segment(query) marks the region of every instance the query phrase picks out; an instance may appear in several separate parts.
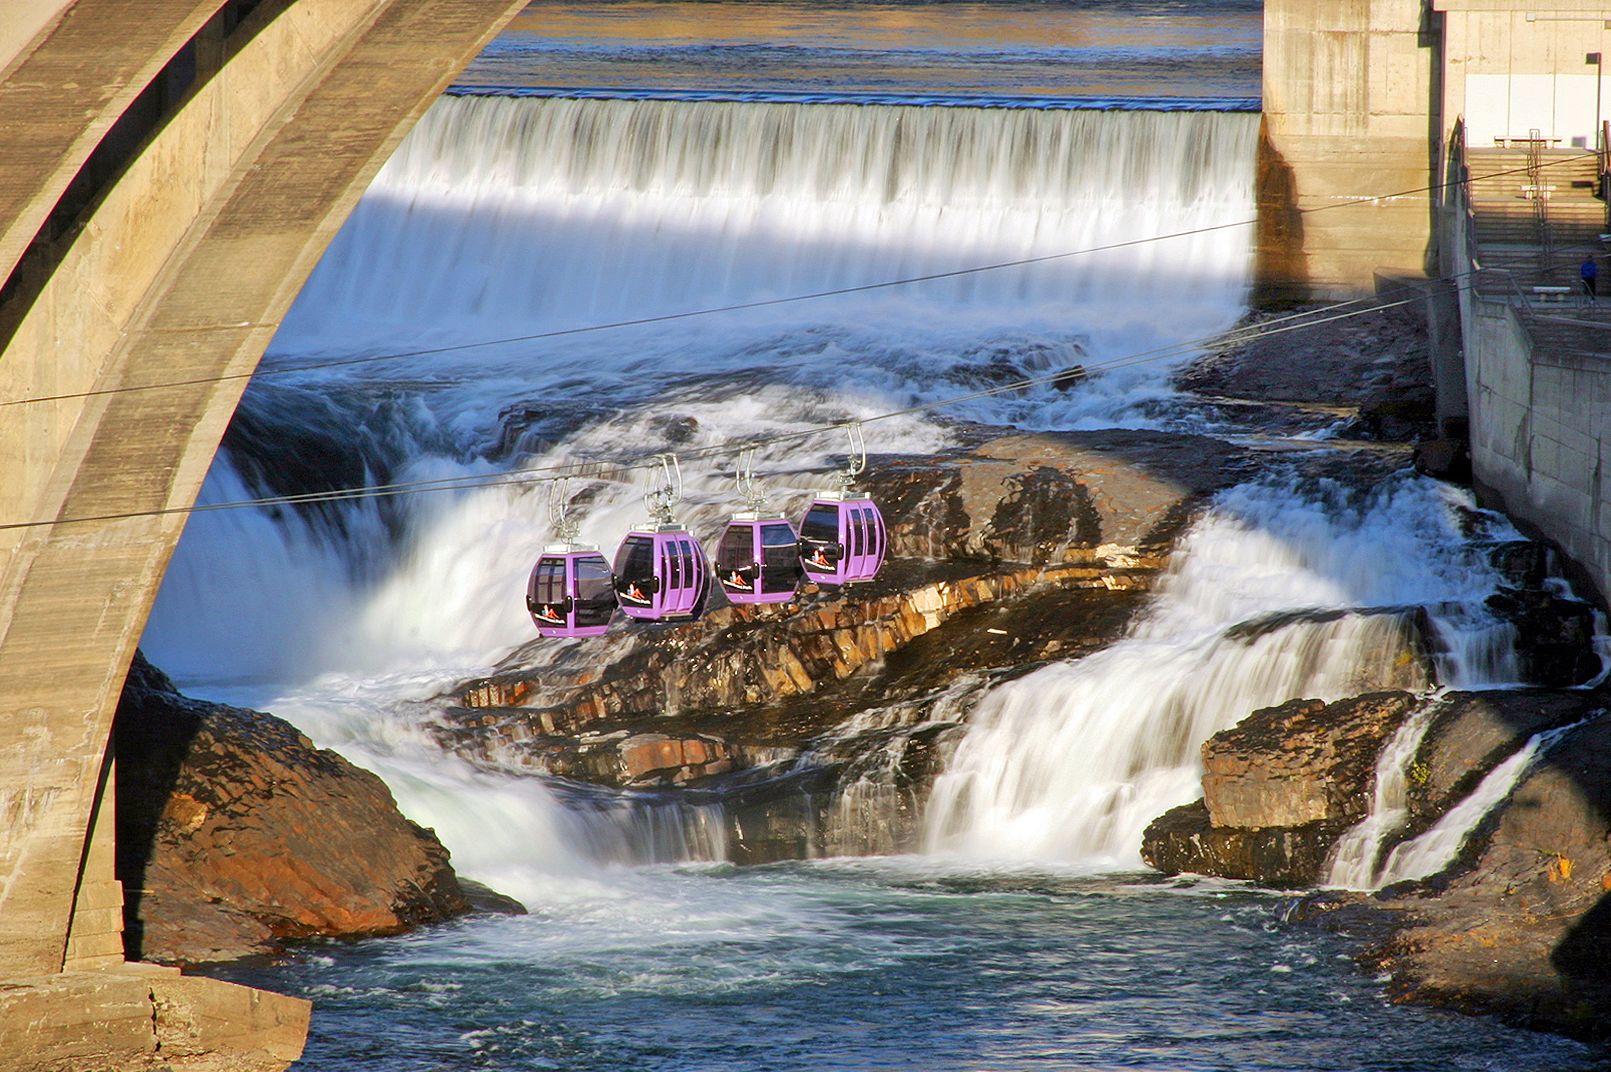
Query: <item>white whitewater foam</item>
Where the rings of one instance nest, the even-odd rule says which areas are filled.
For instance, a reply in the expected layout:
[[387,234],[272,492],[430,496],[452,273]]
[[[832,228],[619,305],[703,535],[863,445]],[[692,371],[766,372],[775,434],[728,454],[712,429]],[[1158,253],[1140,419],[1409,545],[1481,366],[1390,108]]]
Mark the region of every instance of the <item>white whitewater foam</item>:
[[1493,808],[1506,799],[1539,759],[1566,736],[1582,725],[1582,721],[1535,734],[1514,754],[1489,772],[1472,793],[1444,814],[1434,826],[1417,837],[1394,847],[1375,876],[1371,888],[1379,888],[1402,881],[1426,879],[1437,874],[1453,862],[1473,829]]
[[1410,768],[1436,712],[1435,705],[1422,705],[1400,726],[1384,748],[1377,761],[1372,805],[1366,817],[1343,835],[1330,853],[1327,871],[1327,885],[1341,889],[1368,890],[1379,888],[1381,884],[1377,876],[1377,862],[1385,839],[1396,831],[1407,817]]
[[[1429,482],[1407,479],[1353,507],[1270,485],[1245,485],[1225,494],[1178,546],[1148,614],[1123,641],[1083,659],[1047,667],[990,691],[970,718],[970,731],[937,784],[926,820],[929,850],[983,857],[1138,865],[1141,832],[1152,819],[1200,794],[1200,744],[1254,710],[1300,697],[1333,700],[1405,680],[1400,661],[1408,638],[1405,614],[1332,614],[1244,632],[1231,627],[1284,611],[1479,602],[1497,579],[1466,557],[1451,508],[1456,494]],[[1445,658],[1440,674],[1458,669]]]
[[[397,481],[491,473],[512,463],[484,461],[509,403],[529,403],[543,420],[520,460],[531,465],[645,456],[666,446],[664,421],[679,418],[694,448],[874,415],[974,389],[1002,358],[1010,377],[1177,344],[1231,326],[1242,311],[1250,263],[1255,117],[1218,114],[1098,113],[656,102],[458,99],[441,101],[410,135],[337,238],[277,335],[267,367],[285,369],[305,360],[514,337],[1113,245],[1106,251],[858,295],[561,339],[524,341],[260,380],[251,392],[279,420],[296,407],[266,404],[295,381],[351,415],[319,415],[390,454],[373,467]],[[504,487],[403,497],[385,507],[345,506],[351,526],[311,525],[295,513],[218,512],[192,518],[144,640],[149,655],[184,682],[257,680],[246,700],[282,712],[316,738],[384,774],[412,818],[437,828],[466,873],[512,891],[535,891],[541,875],[647,856],[721,857],[709,817],[556,798],[538,779],[474,769],[437,748],[424,699],[441,680],[475,675],[532,636],[520,601],[527,569],[550,530],[544,491]],[[948,415],[1027,427],[1087,427],[1153,423],[1149,404],[1171,396],[1166,361],[1092,379],[1069,393],[1046,389],[956,407]],[[793,510],[815,480],[797,473],[845,450],[841,441],[773,448],[761,460],[776,502]],[[637,489],[605,486],[580,511],[583,538],[608,548],[642,512]],[[686,521],[712,536],[730,505],[730,459],[690,473]],[[867,429],[875,451],[932,452],[950,436],[932,417],[912,416]],[[227,458],[218,460],[203,501],[244,498],[248,491]],[[1202,637],[1160,628],[1159,646],[1200,644]],[[1191,237],[1136,244],[1175,231]]]
[[[276,350],[312,351],[328,346],[336,323],[341,340],[417,338],[421,327],[457,343],[524,326],[568,327],[825,290],[1124,243],[1126,248],[874,293],[868,300],[879,315],[926,323],[936,316],[1017,323],[1037,307],[1061,319],[1075,299],[1109,305],[1101,320],[1140,323],[1153,319],[1144,295],[1169,297],[1174,326],[1192,320],[1204,303],[1213,322],[1241,301],[1246,275],[1255,116],[1226,114],[1063,112],[833,105],[443,98],[409,134],[319,266],[276,342]],[[838,320],[839,306],[818,304],[762,312],[761,322]],[[1206,227],[1210,230],[1159,244],[1136,240]]]
[[[396,481],[493,474],[509,464],[477,457],[500,439],[499,413],[513,401],[565,420],[526,446],[525,464],[541,467],[589,458],[640,459],[666,447],[664,421],[682,420],[689,450],[884,412],[964,392],[1000,352],[1031,374],[1229,326],[1242,309],[1251,249],[1246,228],[1224,226],[1250,217],[1254,119],[1246,115],[1058,112],[623,101],[442,99],[404,142],[320,264],[275,341],[270,364],[283,368],[311,355],[452,344],[820,289],[1209,226],[1221,229],[1162,246],[1144,245],[937,284],[615,333],[463,351],[258,380],[246,402],[278,421],[294,420],[304,393],[320,395],[319,421],[348,423]],[[520,599],[527,569],[549,532],[545,489],[494,488],[396,498],[385,520],[373,504],[345,507],[348,533],[308,527],[296,513],[215,512],[190,519],[143,642],[158,663],[186,681],[252,678],[294,684],[331,671],[388,673],[492,663],[532,635]],[[948,410],[947,415],[1055,428],[1149,422],[1147,403],[1172,393],[1160,368],[1141,365],[1064,392],[1048,389]],[[759,464],[780,504],[793,510],[816,480],[787,475],[845,451],[833,437],[765,450]],[[729,457],[690,468],[686,521],[713,536],[732,502]],[[583,537],[608,549],[642,512],[637,488],[605,487],[583,511]],[[932,417],[913,415],[867,427],[873,452],[933,452],[950,439]],[[219,457],[201,499],[210,503],[251,497],[227,456]]]

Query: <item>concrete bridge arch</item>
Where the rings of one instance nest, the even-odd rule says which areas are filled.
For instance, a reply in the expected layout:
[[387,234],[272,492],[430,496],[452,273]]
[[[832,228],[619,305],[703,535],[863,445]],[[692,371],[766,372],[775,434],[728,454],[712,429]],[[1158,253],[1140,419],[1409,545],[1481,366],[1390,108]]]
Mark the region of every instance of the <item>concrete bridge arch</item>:
[[229,1068],[280,1067],[300,1053],[306,1004],[222,984],[123,964],[121,892],[112,871],[110,725],[119,690],[158,584],[240,394],[291,301],[368,183],[410,126],[526,0],[9,0],[0,34],[0,526],[0,1067],[134,1068],[174,1062],[175,1037],[195,1055],[229,1055]]

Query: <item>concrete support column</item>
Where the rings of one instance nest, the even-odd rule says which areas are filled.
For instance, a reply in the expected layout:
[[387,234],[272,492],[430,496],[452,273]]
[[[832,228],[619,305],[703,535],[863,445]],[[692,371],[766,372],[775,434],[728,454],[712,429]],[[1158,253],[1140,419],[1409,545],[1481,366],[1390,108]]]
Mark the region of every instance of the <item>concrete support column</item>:
[[253,6],[216,0],[80,0],[68,6],[32,8],[34,32],[3,35],[0,123],[9,141],[0,163],[0,527],[0,995],[0,1069],[207,1065],[209,1048],[244,1054],[230,1068],[282,1067],[299,1052],[307,1004],[207,980],[146,976],[120,963],[121,892],[112,876],[110,730],[116,699],[161,576],[241,391],[288,306],[369,181],[414,121],[525,0],[263,0]]
[[1263,102],[1264,124],[1258,167],[1259,228],[1256,270],[1258,287],[1266,297],[1349,298],[1369,293],[1379,267],[1420,272],[1430,268],[1433,201],[1427,192],[1438,143],[1436,33],[1418,4],[1395,0],[1347,0],[1319,5],[1310,0],[1267,0],[1265,10]]

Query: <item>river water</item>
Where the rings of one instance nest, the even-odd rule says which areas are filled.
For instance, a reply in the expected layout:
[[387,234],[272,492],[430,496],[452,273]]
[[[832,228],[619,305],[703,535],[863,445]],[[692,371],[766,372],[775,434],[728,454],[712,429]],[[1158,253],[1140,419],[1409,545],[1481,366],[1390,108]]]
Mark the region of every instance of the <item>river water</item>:
[[[519,597],[532,556],[550,532],[545,488],[507,485],[366,500],[312,511],[237,510],[197,515],[186,529],[142,645],[192,693],[270,709],[385,778],[408,816],[438,831],[461,873],[523,900],[529,916],[471,918],[402,938],[302,948],[218,973],[316,1001],[305,1068],[321,1070],[592,1069],[1565,1069],[1598,1067],[1595,1053],[1560,1039],[1390,1003],[1340,939],[1282,921],[1287,899],[1236,885],[1160,880],[1140,867],[1140,828],[1196,792],[1198,743],[1253,709],[1294,696],[1344,697],[1393,675],[1408,604],[1432,608],[1440,683],[1482,688],[1513,677],[1503,629],[1480,610],[1498,580],[1473,542],[1513,535],[1452,490],[1405,474],[1364,491],[1297,477],[1274,459],[1265,477],[1221,495],[1183,540],[1149,607],[1117,645],[956,699],[966,734],[936,788],[921,855],[813,860],[744,869],[727,865],[719,807],[603,794],[473,764],[437,749],[429,733],[441,688],[488,669],[532,635]],[[337,238],[279,332],[202,494],[211,503],[324,485],[486,477],[520,465],[639,459],[670,444],[704,447],[863,417],[874,452],[931,451],[956,441],[956,418],[1036,429],[1138,427],[1237,433],[1170,385],[1169,373],[1244,313],[1249,269],[1259,7],[1116,0],[1099,3],[537,3],[410,135]],[[1079,362],[1102,373],[1071,393],[1042,389],[876,419],[969,392],[991,361],[1031,375]],[[763,448],[758,464],[777,502],[804,493],[799,470],[844,449],[831,437]],[[580,517],[583,536],[609,546],[641,511],[636,489],[603,486]],[[728,507],[730,461],[689,467],[687,521],[710,532]]]

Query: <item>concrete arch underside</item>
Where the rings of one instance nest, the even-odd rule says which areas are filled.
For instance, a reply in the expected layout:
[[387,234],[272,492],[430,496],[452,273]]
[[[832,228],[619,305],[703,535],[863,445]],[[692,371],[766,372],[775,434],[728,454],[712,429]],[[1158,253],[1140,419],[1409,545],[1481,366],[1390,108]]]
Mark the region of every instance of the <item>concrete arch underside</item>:
[[121,893],[112,871],[109,739],[114,706],[158,584],[242,389],[291,302],[362,191],[410,126],[526,0],[11,0],[0,28],[0,394],[0,1068],[281,1068],[300,1053],[308,1012],[303,1002],[123,962]]

